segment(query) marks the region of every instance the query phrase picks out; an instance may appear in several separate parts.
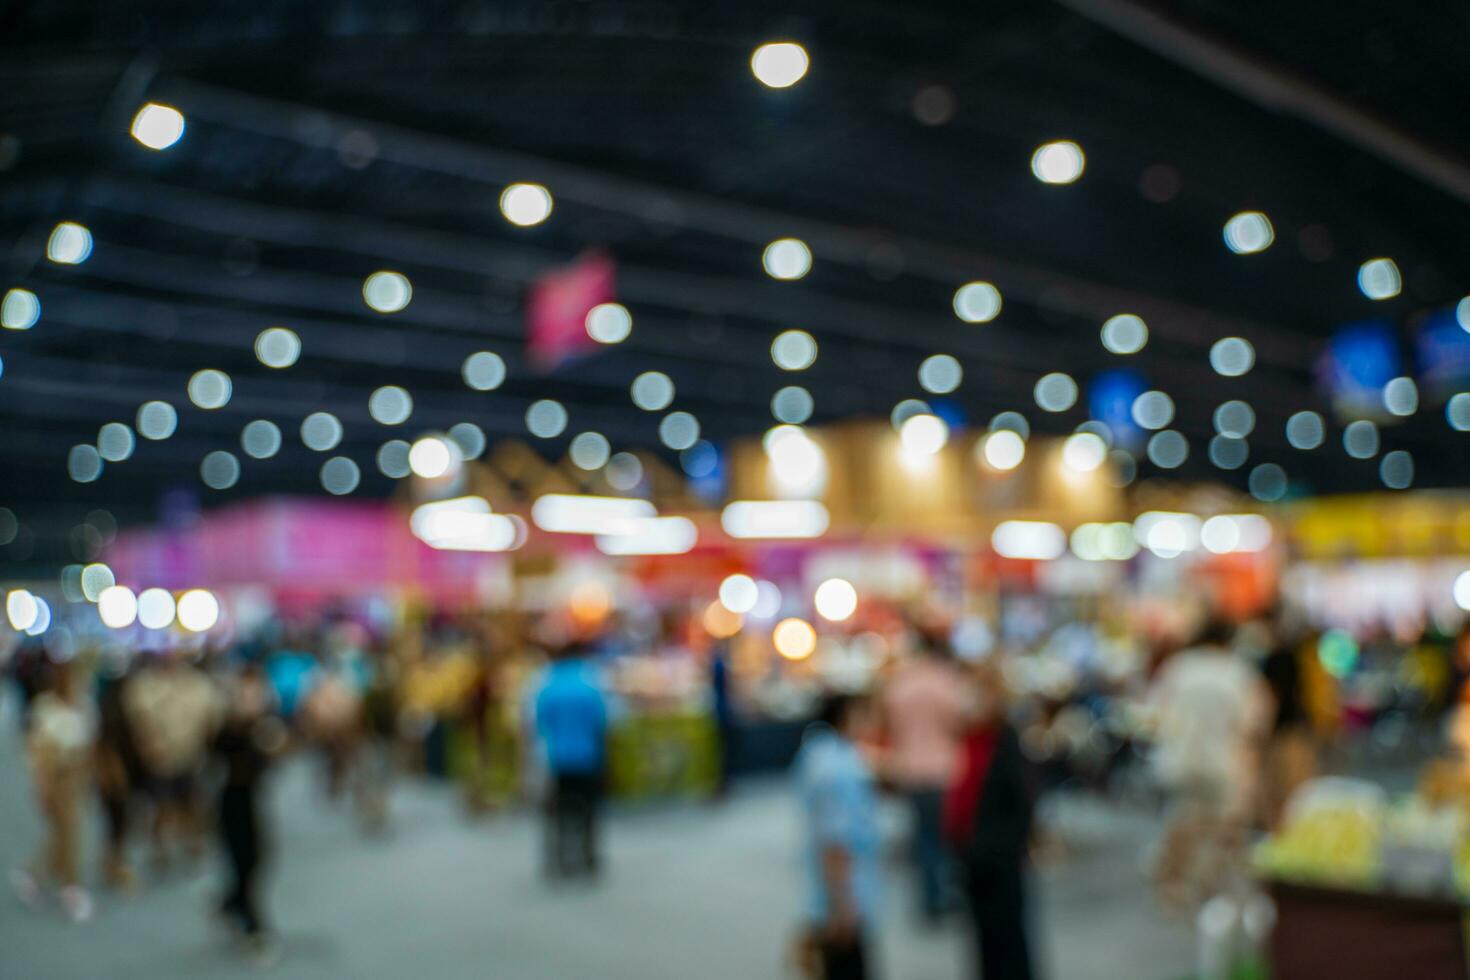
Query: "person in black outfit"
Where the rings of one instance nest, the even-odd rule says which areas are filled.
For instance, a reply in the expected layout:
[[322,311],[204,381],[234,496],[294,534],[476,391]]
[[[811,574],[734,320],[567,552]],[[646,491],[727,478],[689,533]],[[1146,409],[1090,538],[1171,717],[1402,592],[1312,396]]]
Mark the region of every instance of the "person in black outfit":
[[978,949],[978,976],[986,980],[1031,980],[1034,976],[1027,921],[1027,858],[1033,818],[1032,789],[1017,733],[1004,716],[998,674],[983,683],[988,699],[984,719],[971,731],[965,743],[960,774],[946,801],[946,830],[964,869],[964,881]]
[[99,726],[96,747],[96,786],[106,825],[106,841],[102,875],[110,887],[121,890],[131,888],[135,879],[127,860],[127,837],[130,825],[134,792],[144,783],[145,775],[122,700],[122,691],[127,679],[126,670],[104,675],[98,693]]
[[1265,748],[1264,821],[1268,829],[1277,828],[1292,795],[1300,785],[1313,777],[1317,768],[1316,743],[1307,706],[1305,685],[1298,648],[1278,626],[1276,645],[1263,661],[1261,670],[1274,698],[1275,710],[1270,736]]
[[264,828],[259,806],[260,784],[269,764],[272,739],[279,740],[273,732],[267,709],[269,697],[264,677],[257,666],[243,669],[233,695],[229,716],[214,739],[213,749],[223,773],[217,808],[219,829],[229,865],[231,882],[218,910],[241,933],[252,951],[259,955],[268,955],[266,928],[260,907],[258,884],[266,853]]

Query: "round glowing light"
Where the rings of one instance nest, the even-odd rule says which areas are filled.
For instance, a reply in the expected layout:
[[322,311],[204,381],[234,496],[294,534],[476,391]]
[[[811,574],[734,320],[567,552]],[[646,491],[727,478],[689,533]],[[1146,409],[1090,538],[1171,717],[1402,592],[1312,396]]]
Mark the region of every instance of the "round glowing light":
[[412,472],[421,478],[432,479],[440,477],[449,472],[453,463],[453,452],[446,440],[432,435],[418,439],[412,445],[409,452],[409,465]]
[[727,639],[737,635],[745,623],[742,615],[732,612],[719,602],[711,602],[706,608],[701,618],[701,623],[706,632],[716,639]]
[[1391,258],[1374,258],[1365,262],[1360,266],[1357,276],[1358,286],[1363,295],[1372,300],[1378,301],[1390,299],[1398,295],[1402,288],[1402,277],[1396,264]]
[[1294,448],[1301,450],[1312,450],[1321,446],[1325,440],[1325,424],[1321,415],[1313,411],[1302,411],[1294,414],[1289,418],[1286,427],[1286,433],[1289,444]]
[[411,447],[407,441],[394,439],[384,443],[377,452],[376,461],[380,472],[392,479],[400,479],[406,477],[411,473],[410,460]]
[[1200,541],[1206,550],[1214,554],[1227,554],[1237,550],[1241,542],[1242,534],[1240,526],[1236,519],[1228,515],[1217,515],[1206,520],[1200,529]]
[[282,436],[279,427],[267,420],[255,420],[246,424],[242,430],[241,443],[243,451],[252,458],[265,459],[273,457],[279,450],[282,444]]
[[1101,339],[1104,347],[1111,353],[1122,355],[1130,355],[1141,351],[1147,344],[1149,333],[1146,323],[1142,318],[1134,314],[1125,313],[1116,315],[1105,321],[1101,330]]
[[1172,422],[1175,415],[1175,406],[1171,397],[1165,392],[1155,390],[1142,393],[1135,399],[1131,408],[1131,414],[1134,421],[1143,428],[1151,430],[1158,430],[1166,427]]
[[810,393],[804,388],[797,386],[787,386],[777,391],[771,401],[772,416],[782,423],[800,425],[810,418],[814,409],[814,402]]
[[1456,319],[1461,328],[1470,333],[1470,295],[1467,295],[1459,301],[1456,307]]
[[349,494],[357,488],[360,482],[360,469],[354,461],[344,456],[335,456],[324,462],[319,473],[320,482],[328,493],[339,496]]
[[922,389],[934,394],[949,394],[958,388],[963,378],[963,370],[958,360],[949,354],[936,354],[927,358],[922,362],[918,372],[918,378]]
[[1451,427],[1457,431],[1470,431],[1470,393],[1462,392],[1456,394],[1449,399],[1446,406],[1446,417]]
[[374,420],[383,425],[398,425],[408,420],[413,410],[413,401],[411,396],[403,387],[392,385],[377,388],[369,397],[369,413]]
[[176,604],[171,592],[161,588],[148,588],[137,596],[137,620],[146,629],[164,629],[173,623],[176,611]]
[[7,617],[13,629],[23,632],[32,628],[39,615],[39,604],[36,597],[26,589],[17,589],[10,591],[6,597],[6,607]]
[[1047,184],[1060,185],[1073,183],[1082,175],[1085,165],[1085,156],[1080,146],[1075,142],[1064,140],[1046,143],[1036,149],[1031,160],[1031,169],[1037,179]]
[[48,239],[46,250],[47,258],[54,263],[75,265],[83,262],[90,256],[93,246],[93,239],[90,231],[82,225],[72,222],[61,222],[55,226]]
[[1180,433],[1173,430],[1165,430],[1155,434],[1148,442],[1147,451],[1150,461],[1160,468],[1169,469],[1179,468],[1187,459],[1189,451],[1187,439]]
[[412,285],[406,276],[398,272],[386,270],[372,272],[364,281],[362,292],[364,300],[369,307],[379,313],[388,314],[399,312],[409,304],[412,298]]
[[680,464],[686,475],[695,480],[701,480],[711,477],[718,471],[720,464],[719,453],[711,443],[702,440],[680,453]]
[[1349,424],[1344,431],[1344,447],[1349,456],[1358,459],[1369,459],[1378,454],[1380,446],[1380,440],[1378,428],[1375,423],[1365,420],[1359,420]]
[[1254,411],[1248,403],[1240,400],[1232,400],[1217,407],[1213,418],[1215,429],[1220,435],[1232,438],[1242,439],[1250,435],[1255,428],[1256,418]]
[[459,448],[461,455],[464,459],[475,459],[481,456],[486,447],[486,438],[483,430],[476,424],[469,422],[462,422],[454,425],[449,429],[447,435]]
[[549,439],[560,435],[565,429],[568,423],[568,412],[561,403],[550,399],[543,399],[535,402],[528,407],[525,418],[528,431],[538,438]]
[[671,404],[675,396],[675,385],[665,373],[654,371],[648,371],[637,376],[630,387],[630,392],[633,402],[637,407],[646,411],[661,411]]
[[1213,369],[1219,374],[1226,377],[1237,377],[1245,375],[1253,368],[1255,361],[1255,350],[1248,340],[1237,337],[1221,339],[1213,345],[1210,354],[1210,362]]
[[669,448],[677,451],[691,448],[700,438],[700,426],[698,420],[688,412],[678,411],[668,414],[659,422],[659,436],[662,443]]
[[1081,432],[1068,437],[1063,446],[1063,463],[1070,470],[1081,473],[1096,471],[1107,458],[1108,450],[1106,443],[1097,435],[1091,432]]
[[633,324],[630,312],[621,304],[613,302],[596,304],[588,312],[584,321],[584,326],[588,336],[596,342],[609,345],[623,342],[630,336]]
[[1011,411],[1003,411],[992,418],[989,427],[989,431],[996,432],[1005,430],[1014,432],[1024,440],[1030,437],[1030,428],[1029,423],[1024,416],[1017,412]]
[[1009,471],[1015,469],[1024,459],[1026,451],[1026,441],[1016,432],[1009,430],[1001,430],[990,433],[982,442],[984,460],[992,468],[1001,471]]
[[232,381],[228,374],[216,369],[207,369],[196,372],[190,379],[187,386],[189,399],[199,408],[209,410],[221,409],[228,403],[232,395]]
[[814,605],[818,614],[828,621],[841,622],[850,618],[856,610],[858,603],[858,595],[854,586],[847,580],[840,578],[832,578],[821,583],[816,590],[814,596]]
[[784,496],[814,496],[820,494],[825,487],[828,473],[826,455],[819,445],[800,427],[790,424],[773,427],[763,438],[763,447],[770,461],[772,476]]
[[185,118],[179,110],[171,106],[150,102],[139,108],[132,121],[130,131],[134,139],[144,146],[159,152],[172,146],[182,138],[186,127]]
[[204,632],[212,628],[217,624],[220,614],[219,601],[212,592],[204,589],[195,589],[184,592],[179,598],[177,605],[177,620],[183,628],[192,632]]
[[482,391],[494,390],[502,384],[506,376],[506,368],[504,360],[497,354],[487,351],[479,351],[468,356],[463,363],[462,376],[467,386],[475,390]]
[[952,303],[955,314],[962,320],[969,323],[980,323],[992,321],[1002,309],[1002,295],[996,286],[986,281],[971,281],[956,289]]
[[1409,377],[1396,377],[1385,385],[1383,396],[1385,408],[1393,415],[1403,417],[1411,416],[1417,412],[1419,407],[1419,393],[1416,383]]
[[1229,470],[1237,470],[1247,462],[1249,455],[1249,445],[1244,439],[1221,435],[1216,435],[1209,444],[1209,456],[1212,463],[1220,469]]
[[728,611],[742,615],[753,610],[759,598],[758,584],[750,576],[743,574],[732,574],[722,581],[719,588],[719,601]]
[[553,198],[548,189],[541,184],[520,182],[508,185],[501,194],[499,204],[502,215],[512,224],[522,227],[535,226],[545,221],[549,216],[553,208]]
[[1116,522],[1104,526],[1099,534],[1098,541],[1105,560],[1126,561],[1135,556],[1139,550],[1139,544],[1131,525],[1125,522]]
[[816,360],[818,351],[817,344],[813,336],[805,331],[793,329],[779,334],[772,343],[771,351],[773,360],[778,367],[788,371],[799,371],[810,367]]
[[81,444],[72,447],[68,455],[68,473],[71,479],[79,483],[88,483],[96,481],[101,475],[103,468],[103,460],[97,449],[91,445]]
[[120,462],[128,459],[133,453],[136,441],[132,429],[124,423],[111,422],[103,425],[99,431],[97,445],[99,455],[105,460],[111,462]]
[[1223,235],[1227,247],[1236,254],[1250,254],[1262,252],[1274,242],[1274,228],[1266,215],[1257,211],[1248,211],[1236,214],[1227,221],[1224,227]]
[[903,423],[899,432],[902,447],[906,454],[920,457],[936,455],[948,442],[949,434],[948,425],[937,416],[930,414],[920,414],[912,417]]
[[808,53],[802,45],[794,42],[768,42],[757,47],[751,56],[750,64],[753,74],[762,84],[775,89],[783,89],[794,85],[806,75],[810,64]]
[[138,601],[132,590],[123,585],[114,585],[102,591],[98,598],[97,605],[99,616],[105,626],[115,629],[122,629],[131,625],[136,621],[138,613]]
[[206,455],[201,463],[200,471],[202,480],[210,489],[223,490],[233,487],[238,481],[241,470],[237,458],[229,452],[218,450]]
[[788,618],[777,624],[772,634],[773,644],[779,655],[790,660],[804,660],[815,651],[817,639],[815,629],[807,621],[797,618]]
[[783,599],[780,589],[774,583],[764,580],[757,581],[758,598],[750,614],[752,618],[763,620],[773,619],[779,614]]
[[177,428],[177,412],[169,403],[161,401],[149,401],[139,407],[136,418],[136,430],[145,438],[156,441],[169,438]]
[[97,602],[104,591],[116,584],[116,579],[110,567],[102,563],[92,563],[83,567],[80,576],[80,582],[81,590],[85,599],[90,602]]
[[931,413],[931,408],[926,402],[916,399],[906,399],[896,404],[890,415],[891,424],[895,431],[900,431],[904,423],[914,416]]
[[1273,463],[1267,463],[1254,467],[1249,476],[1248,483],[1251,494],[1257,499],[1264,502],[1273,502],[1284,498],[1288,488],[1288,481],[1286,473],[1282,467]]
[[38,322],[41,312],[41,305],[37,296],[28,290],[13,287],[5,293],[0,305],[0,326],[14,330],[28,330]]
[[626,492],[634,490],[643,480],[644,470],[641,460],[634,454],[627,452],[620,452],[613,455],[607,464],[605,475],[610,486],[619,491]]
[[1105,423],[1099,420],[1090,419],[1080,424],[1076,429],[1075,433],[1090,433],[1101,439],[1106,446],[1111,448],[1114,438],[1111,428]]
[[1412,486],[1415,474],[1415,464],[1411,454],[1403,450],[1395,450],[1386,454],[1380,464],[1380,477],[1386,487],[1395,490],[1404,490]]
[[572,462],[578,467],[584,470],[598,470],[607,463],[611,453],[609,441],[600,432],[582,432],[572,439],[569,452]]
[[1459,574],[1455,579],[1452,590],[1453,599],[1460,609],[1470,612],[1470,571],[1466,571]]
[[329,451],[339,445],[343,436],[343,427],[335,415],[327,412],[314,412],[303,420],[300,431],[303,443],[310,449],[321,452]]
[[1078,387],[1074,379],[1065,373],[1055,372],[1044,376],[1035,384],[1034,397],[1037,405],[1045,411],[1056,413],[1064,412],[1074,406],[1078,397]]
[[[52,614],[50,605],[45,599],[39,596],[34,596],[36,615],[31,624],[24,632],[29,636],[35,637],[45,634],[52,624]],[[48,648],[48,654],[52,652]]]
[[293,331],[284,327],[276,326],[265,329],[257,336],[254,347],[257,358],[263,365],[276,369],[288,368],[296,363],[300,356],[302,345],[299,336]]
[[775,279],[790,281],[802,278],[810,271],[812,264],[812,255],[807,245],[798,238],[783,238],[773,241],[765,247],[762,256],[762,265],[767,274]]

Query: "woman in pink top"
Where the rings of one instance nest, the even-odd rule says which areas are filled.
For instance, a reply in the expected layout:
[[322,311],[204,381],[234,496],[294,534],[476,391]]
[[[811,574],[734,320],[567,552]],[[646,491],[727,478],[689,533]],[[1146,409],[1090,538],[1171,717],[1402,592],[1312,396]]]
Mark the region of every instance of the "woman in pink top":
[[909,799],[913,814],[913,852],[918,871],[921,913],[928,922],[938,921],[952,904],[949,862],[942,839],[943,797],[955,774],[968,712],[967,680],[943,645],[930,641],[916,654],[900,664],[883,692],[882,703],[888,747],[887,770],[896,787]]

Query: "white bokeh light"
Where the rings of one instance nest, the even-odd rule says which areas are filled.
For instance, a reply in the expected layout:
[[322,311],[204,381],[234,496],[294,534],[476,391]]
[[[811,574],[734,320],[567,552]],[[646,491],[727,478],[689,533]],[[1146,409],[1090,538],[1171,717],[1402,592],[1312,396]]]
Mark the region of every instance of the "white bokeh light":
[[499,206],[502,214],[510,223],[522,227],[531,227],[544,222],[551,214],[553,207],[553,200],[550,192],[543,184],[520,182],[511,184],[504,189],[499,200]]
[[1097,470],[1107,458],[1108,448],[1105,442],[1097,434],[1090,432],[1080,432],[1068,437],[1063,445],[1063,463],[1069,469],[1078,473],[1085,473]]
[[1277,502],[1284,497],[1288,488],[1288,478],[1283,468],[1273,463],[1266,463],[1256,467],[1251,471],[1248,482],[1250,491],[1255,498],[1264,502]]
[[342,442],[343,428],[339,419],[333,414],[326,412],[316,412],[309,415],[303,420],[300,430],[300,434],[303,444],[314,451],[323,452],[333,449]]
[[748,575],[737,573],[726,577],[721,583],[718,590],[719,600],[724,607],[733,613],[744,614],[753,610],[759,599],[759,591],[757,583]]
[[93,249],[93,238],[91,233],[86,227],[74,222],[60,222],[54,227],[47,241],[46,256],[51,262],[66,265],[76,265],[86,261]]
[[379,313],[388,314],[399,312],[409,304],[412,298],[412,287],[407,277],[401,273],[389,270],[380,270],[372,273],[365,279],[362,289],[363,299],[369,307]]
[[661,442],[669,448],[677,451],[690,448],[699,440],[700,428],[698,420],[689,412],[677,411],[665,416],[660,422],[658,431]]
[[376,455],[376,462],[380,472],[391,479],[400,479],[408,476],[411,472],[409,460],[411,448],[410,444],[403,440],[396,439],[385,442],[379,449]]
[[180,625],[191,632],[204,632],[212,628],[217,624],[220,614],[220,603],[212,592],[204,589],[194,589],[185,592],[179,597],[177,607],[177,618]]
[[579,434],[572,439],[569,449],[569,455],[574,465],[584,470],[593,470],[600,469],[608,462],[611,452],[609,441],[601,433],[588,431]]
[[145,590],[137,596],[137,620],[144,628],[157,630],[166,628],[174,622],[176,607],[175,599],[170,592],[161,588],[154,587]]
[[369,412],[372,418],[380,424],[390,426],[402,424],[411,417],[413,410],[413,401],[411,396],[403,387],[388,384],[373,391],[369,398]]
[[299,336],[288,328],[277,326],[265,329],[257,336],[254,347],[257,358],[263,365],[276,369],[288,368],[296,363],[300,356],[302,345]]
[[818,354],[817,343],[811,334],[803,330],[794,329],[785,331],[777,336],[772,343],[771,352],[772,358],[776,365],[786,371],[797,371],[806,369],[814,363]]
[[937,416],[930,414],[919,414],[910,418],[903,423],[899,431],[902,448],[905,454],[914,457],[925,457],[937,454],[948,442],[949,426]]
[[812,264],[812,255],[808,246],[801,239],[791,238],[782,238],[771,242],[764,249],[762,255],[762,264],[766,273],[774,279],[789,281],[803,278],[810,271]]
[[643,481],[644,473],[643,465],[639,457],[629,452],[619,452],[611,456],[606,466],[605,476],[610,486],[625,493],[633,490]]
[[1411,377],[1395,377],[1384,386],[1383,398],[1385,407],[1390,414],[1402,417],[1411,416],[1418,411],[1420,401],[1418,387]]
[[1320,447],[1325,440],[1326,429],[1323,417],[1315,411],[1299,411],[1290,417],[1286,425],[1286,433],[1289,444],[1299,450],[1313,450]]
[[814,608],[821,617],[831,622],[841,622],[850,618],[857,609],[858,595],[854,586],[847,580],[840,578],[832,578],[820,583],[814,594]]
[[339,496],[349,494],[356,489],[360,481],[360,469],[354,461],[344,456],[335,456],[324,462],[318,475],[322,486],[328,493]]
[[135,447],[135,438],[132,429],[123,423],[111,422],[105,424],[100,428],[97,441],[97,447],[100,457],[109,462],[121,462],[131,457]]
[[958,360],[949,354],[936,354],[927,358],[922,362],[918,371],[918,378],[920,385],[924,390],[934,394],[947,394],[957,390],[963,379],[963,370]]
[[1357,276],[1358,286],[1363,295],[1372,300],[1378,301],[1390,299],[1398,295],[1402,288],[1402,277],[1396,264],[1391,258],[1374,258],[1365,262],[1360,266]]
[[1359,420],[1351,423],[1344,430],[1343,444],[1348,455],[1357,459],[1368,459],[1377,455],[1380,447],[1380,438],[1377,424],[1367,420]]
[[774,418],[779,422],[799,425],[808,421],[814,411],[814,401],[807,389],[799,386],[786,386],[777,391],[771,400],[771,411]]
[[624,305],[613,302],[596,304],[588,312],[584,321],[585,330],[590,338],[599,343],[609,345],[621,343],[630,336],[633,325],[632,316]]
[[952,305],[955,313],[962,320],[969,323],[980,323],[992,321],[1002,309],[1002,295],[996,286],[986,281],[971,281],[959,287],[954,294]]
[[136,418],[136,430],[145,438],[156,441],[167,439],[175,432],[177,425],[177,412],[169,403],[161,401],[148,401],[139,407]]
[[1256,417],[1253,408],[1246,402],[1239,400],[1232,400],[1217,407],[1213,419],[1215,429],[1221,435],[1232,438],[1242,439],[1253,433],[1256,423]]
[[895,431],[899,431],[907,420],[917,415],[930,413],[931,409],[927,402],[917,399],[906,399],[896,404],[890,414],[891,425]]
[[1215,372],[1226,377],[1237,377],[1245,375],[1253,368],[1255,361],[1254,347],[1247,340],[1237,337],[1223,338],[1213,345],[1210,354],[1210,363]]
[[425,436],[415,441],[409,449],[409,466],[414,475],[426,479],[436,479],[449,473],[454,465],[457,447],[446,439],[436,436]]
[[29,330],[39,321],[41,313],[41,305],[36,293],[18,287],[7,290],[0,304],[0,326],[13,330]]
[[1085,167],[1085,156],[1080,146],[1073,141],[1063,140],[1046,143],[1036,149],[1031,160],[1031,167],[1034,177],[1045,183],[1055,185],[1063,185],[1075,182],[1082,174]]
[[1147,344],[1149,333],[1146,323],[1141,317],[1131,313],[1117,314],[1105,321],[1101,329],[1101,339],[1104,347],[1111,353],[1122,355],[1130,355],[1141,351]]
[[114,585],[103,590],[99,596],[97,602],[99,616],[104,625],[113,629],[122,629],[132,625],[136,621],[138,613],[138,600],[132,590],[123,585]]
[[528,430],[534,436],[545,439],[553,438],[560,435],[566,429],[568,422],[568,412],[561,403],[550,399],[541,399],[528,406],[525,419]]
[[187,390],[191,402],[201,409],[214,410],[224,407],[230,400],[233,388],[231,378],[225,372],[215,369],[204,369],[195,373],[189,380]]
[[1461,392],[1454,395],[1447,401],[1445,412],[1446,418],[1451,427],[1457,431],[1470,431],[1470,393]]
[[1024,460],[1026,452],[1026,443],[1019,433],[1009,430],[1003,429],[989,433],[981,442],[983,459],[992,468],[1001,472],[1013,470]]
[[497,354],[487,351],[478,351],[468,356],[463,363],[461,374],[467,386],[478,391],[487,391],[497,389],[506,379],[506,366],[504,360]]
[[783,41],[763,43],[752,52],[750,63],[752,74],[765,86],[775,89],[783,89],[794,85],[806,75],[810,65],[809,55],[803,46],[794,42]]
[[134,139],[144,146],[156,151],[166,149],[177,143],[182,137],[186,128],[185,118],[179,110],[171,106],[150,102],[142,106],[135,115],[130,126],[130,132]]
[[80,444],[72,447],[68,455],[68,473],[72,480],[79,483],[88,483],[96,481],[101,475],[103,470],[103,459],[94,445]]
[[1044,376],[1036,383],[1033,394],[1037,405],[1045,411],[1056,413],[1065,412],[1074,406],[1078,397],[1078,387],[1072,376],[1059,372],[1054,372]]
[[245,453],[255,459],[266,459],[275,456],[282,444],[282,435],[278,426],[267,420],[255,420],[246,424],[242,430],[241,441],[242,448]]
[[241,470],[238,459],[231,453],[219,449],[207,454],[201,462],[200,471],[201,478],[205,485],[214,490],[225,490],[231,488],[238,482]]
[[661,411],[671,404],[675,396],[675,386],[669,376],[661,372],[649,371],[637,376],[630,387],[631,398],[637,407],[646,411]]
[[1218,435],[1211,439],[1208,449],[1209,458],[1214,465],[1225,470],[1236,470],[1243,466],[1249,459],[1249,445],[1244,439],[1222,435]]
[[463,459],[478,459],[483,453],[487,444],[486,437],[482,428],[474,423],[468,422],[459,422],[449,428],[447,435],[459,448]]
[[1164,469],[1174,469],[1182,465],[1188,459],[1189,449],[1187,439],[1179,432],[1172,430],[1164,430],[1151,437],[1147,445],[1147,455],[1153,464]]
[[1173,421],[1175,414],[1175,406],[1171,397],[1165,392],[1154,390],[1141,393],[1134,401],[1131,407],[1131,417],[1142,428],[1152,430],[1164,429]]
[[1236,254],[1250,254],[1262,252],[1274,242],[1274,229],[1267,215],[1257,211],[1246,211],[1232,216],[1225,224],[1223,234],[1227,247]]
[[1380,464],[1380,476],[1385,487],[1394,490],[1404,490],[1410,488],[1414,482],[1415,467],[1412,455],[1405,450],[1396,450],[1385,454]]

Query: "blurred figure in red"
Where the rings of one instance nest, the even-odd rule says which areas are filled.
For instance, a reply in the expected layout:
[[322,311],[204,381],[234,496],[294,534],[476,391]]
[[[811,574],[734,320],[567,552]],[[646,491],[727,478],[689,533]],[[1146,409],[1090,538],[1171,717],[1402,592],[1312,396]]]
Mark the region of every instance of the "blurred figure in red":
[[86,921],[93,912],[93,900],[79,882],[79,859],[82,807],[88,779],[92,776],[92,755],[96,723],[95,711],[84,694],[75,664],[52,665],[50,689],[42,688],[30,705],[27,732],[27,749],[36,798],[44,820],[45,837],[42,849],[29,869],[16,869],[12,874],[14,887],[22,901],[30,905],[39,900],[44,886],[54,887],[64,913],[75,922]]
[[944,802],[944,834],[962,861],[966,892],[978,950],[976,976],[984,980],[1030,980],[1034,975],[1027,912],[1027,866],[1033,819],[1033,795],[1017,733],[1007,718],[1007,693],[1000,671],[989,663],[980,669],[973,725],[964,740],[957,776]]
[[881,707],[888,749],[887,774],[907,799],[912,813],[912,851],[918,873],[920,911],[926,923],[937,923],[952,905],[950,862],[943,838],[942,821],[944,794],[954,779],[969,710],[966,679],[942,640],[928,636],[919,650],[901,662],[882,692]]

